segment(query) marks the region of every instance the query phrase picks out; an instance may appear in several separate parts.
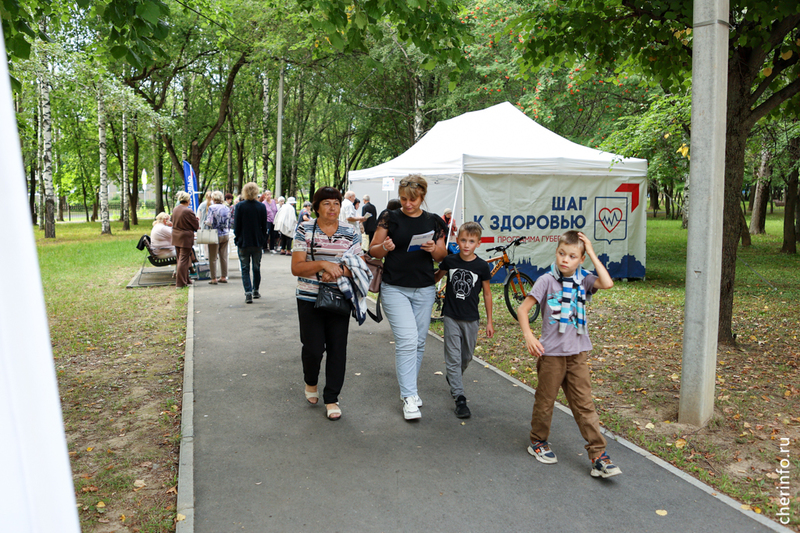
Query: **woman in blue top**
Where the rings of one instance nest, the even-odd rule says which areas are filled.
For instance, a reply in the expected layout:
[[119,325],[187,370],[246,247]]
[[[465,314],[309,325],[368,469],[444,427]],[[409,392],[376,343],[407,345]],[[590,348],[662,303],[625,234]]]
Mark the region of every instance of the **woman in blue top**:
[[420,209],[427,192],[427,181],[420,175],[410,175],[399,182],[400,209],[383,211],[380,216],[369,252],[372,257],[385,258],[381,290],[382,305],[395,337],[396,372],[403,404],[404,419],[409,420],[419,419],[421,415],[419,408],[422,404],[417,385],[435,296],[434,261],[441,261],[447,254],[445,246],[446,227],[441,217]]
[[[211,281],[210,279],[209,284],[227,283],[228,269],[229,246],[228,246],[231,224],[230,208],[224,202],[224,197],[221,191],[214,191],[211,195],[212,204],[208,207],[207,216],[205,223],[209,227],[218,231],[218,244],[208,244]],[[221,277],[217,278],[217,256],[219,259]]]

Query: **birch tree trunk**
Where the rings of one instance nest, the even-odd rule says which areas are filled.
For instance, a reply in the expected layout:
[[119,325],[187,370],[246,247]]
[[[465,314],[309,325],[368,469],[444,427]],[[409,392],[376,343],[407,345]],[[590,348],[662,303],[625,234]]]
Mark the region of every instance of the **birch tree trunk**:
[[[165,212],[163,198],[163,179],[160,162],[161,162],[161,138],[155,130],[153,133],[153,168],[151,181],[154,194],[155,210],[156,215],[164,210]],[[145,200],[145,209],[146,207],[146,198]]]
[[262,190],[268,190],[268,165],[269,143],[269,80],[267,76],[264,76],[262,83],[263,87],[263,109],[262,132]]
[[100,185],[99,197],[101,226],[101,234],[106,234],[111,235],[111,231],[108,201],[108,186],[107,163],[106,128],[106,120],[104,103],[102,90],[98,90],[98,123],[99,145]]
[[127,114],[123,111],[122,120],[122,190],[120,196],[120,204],[121,216],[123,224],[123,231],[130,231],[130,221],[128,211],[127,193],[128,191],[128,148],[127,140],[128,136]]
[[[55,238],[55,202],[53,182],[52,161],[52,129],[49,80],[48,82],[46,73],[41,81],[40,93],[42,114],[42,176],[44,191],[44,234],[45,238]],[[43,57],[44,69],[48,71],[46,55]]]
[[43,181],[43,121],[42,98],[41,93],[43,84],[39,83],[37,87],[38,131],[37,136],[37,180],[39,188],[38,215],[38,224],[40,229],[44,229],[45,221],[45,208],[44,204],[45,192]]

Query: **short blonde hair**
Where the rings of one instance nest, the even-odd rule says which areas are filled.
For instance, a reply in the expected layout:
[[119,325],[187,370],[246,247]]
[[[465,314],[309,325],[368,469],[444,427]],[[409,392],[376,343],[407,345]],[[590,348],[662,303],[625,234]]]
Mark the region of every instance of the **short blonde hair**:
[[401,180],[399,184],[398,194],[406,197],[412,200],[415,200],[420,197],[424,200],[427,193],[428,184],[424,177],[419,174],[411,174]]
[[220,204],[224,202],[224,196],[222,192],[217,190],[212,193],[211,194],[211,199],[212,199],[214,203]]
[[189,193],[185,191],[179,191],[176,195],[176,201],[179,203],[188,203],[191,201],[191,197]]
[[245,184],[242,190],[242,195],[245,200],[255,200],[258,195],[258,186],[255,182],[250,182]]
[[165,212],[162,211],[162,212],[158,214],[153,222],[153,226],[155,226],[160,223],[165,225],[165,221],[170,218],[170,215]]

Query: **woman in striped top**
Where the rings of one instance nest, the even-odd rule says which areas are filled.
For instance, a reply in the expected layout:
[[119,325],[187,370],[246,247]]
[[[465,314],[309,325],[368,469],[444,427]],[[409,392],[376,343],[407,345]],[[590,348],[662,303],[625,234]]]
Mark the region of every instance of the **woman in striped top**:
[[[295,234],[292,257],[292,274],[299,278],[296,292],[302,349],[301,356],[303,367],[306,400],[314,406],[319,402],[318,381],[323,353],[327,353],[323,399],[326,406],[326,416],[331,420],[338,420],[342,415],[337,401],[345,376],[347,340],[350,316],[337,314],[314,308],[320,282],[336,286],[337,279],[343,276],[353,277],[348,268],[342,264],[342,258],[346,252],[361,253],[361,235],[352,225],[339,222],[342,197],[337,189],[326,186],[315,193],[312,204],[316,219],[298,224]],[[312,239],[313,243],[313,261],[311,251]]]

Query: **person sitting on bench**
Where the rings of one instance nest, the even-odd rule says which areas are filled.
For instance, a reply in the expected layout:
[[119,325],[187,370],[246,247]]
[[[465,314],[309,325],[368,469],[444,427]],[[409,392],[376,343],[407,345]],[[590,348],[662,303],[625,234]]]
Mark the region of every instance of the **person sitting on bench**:
[[168,258],[177,256],[175,248],[172,244],[172,224],[169,213],[161,212],[156,217],[153,223],[153,228],[150,236],[152,252],[159,258]]

